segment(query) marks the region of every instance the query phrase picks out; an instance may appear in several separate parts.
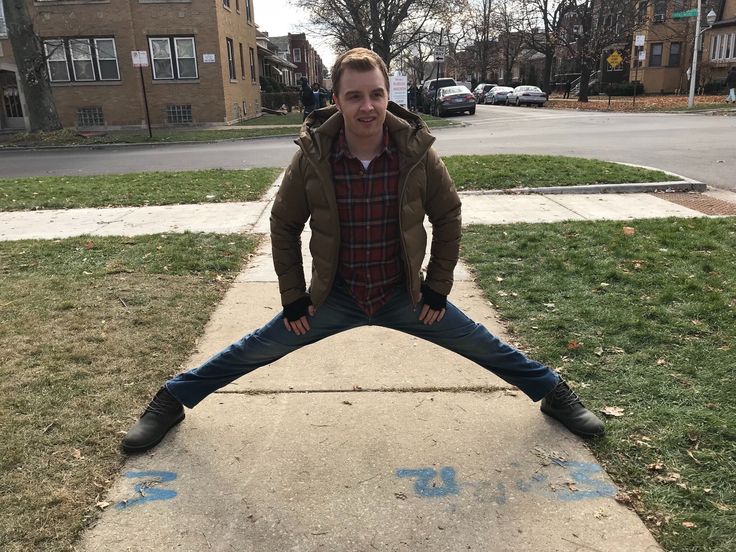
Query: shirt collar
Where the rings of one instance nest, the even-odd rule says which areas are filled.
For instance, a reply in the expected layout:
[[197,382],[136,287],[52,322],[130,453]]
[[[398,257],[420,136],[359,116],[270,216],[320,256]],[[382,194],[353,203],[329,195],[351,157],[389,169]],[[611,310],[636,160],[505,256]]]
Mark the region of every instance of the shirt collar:
[[[343,126],[340,131],[334,147],[334,154],[336,161],[343,157],[350,158],[355,158],[349,148]],[[383,130],[382,149],[376,157],[379,157],[385,153],[390,157],[396,153],[396,150],[391,141],[390,133],[386,124],[383,124]]]

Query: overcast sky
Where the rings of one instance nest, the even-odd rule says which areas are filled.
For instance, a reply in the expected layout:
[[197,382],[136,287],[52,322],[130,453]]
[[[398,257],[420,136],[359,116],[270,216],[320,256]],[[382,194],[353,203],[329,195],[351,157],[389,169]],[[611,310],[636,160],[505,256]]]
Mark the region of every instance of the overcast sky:
[[267,33],[271,36],[283,36],[290,32],[293,33],[306,32],[308,40],[320,55],[324,66],[330,69],[336,56],[323,38],[302,28],[306,23],[306,16],[303,11],[290,4],[289,0],[253,0],[255,20],[260,30]]

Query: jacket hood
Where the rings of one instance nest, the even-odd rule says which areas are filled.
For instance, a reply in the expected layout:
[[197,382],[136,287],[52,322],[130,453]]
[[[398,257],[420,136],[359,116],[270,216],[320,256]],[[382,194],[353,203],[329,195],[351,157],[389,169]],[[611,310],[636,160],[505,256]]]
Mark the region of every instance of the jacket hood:
[[[389,100],[385,123],[393,142],[399,150],[403,162],[408,164],[414,162],[424,155],[435,140],[422,118]],[[309,156],[316,160],[323,161],[329,156],[333,142],[337,138],[344,123],[342,114],[335,105],[312,111],[302,125],[299,137],[295,142]]]

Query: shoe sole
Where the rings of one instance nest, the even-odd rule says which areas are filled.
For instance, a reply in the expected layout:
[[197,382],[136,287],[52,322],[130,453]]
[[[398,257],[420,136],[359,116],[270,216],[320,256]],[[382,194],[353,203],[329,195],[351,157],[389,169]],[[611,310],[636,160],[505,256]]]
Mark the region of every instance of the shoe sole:
[[551,418],[555,420],[572,433],[578,436],[588,439],[603,437],[605,434],[605,430],[601,432],[597,433],[588,433],[580,431],[575,430],[569,427],[556,417],[548,412],[541,408],[540,407],[540,411]]
[[161,436],[158,440],[144,445],[135,446],[125,445],[124,442],[121,446],[122,450],[127,453],[140,453],[149,450],[159,444],[164,438],[171,430],[173,428],[184,420],[185,416],[185,412],[182,412],[179,418],[174,421]]

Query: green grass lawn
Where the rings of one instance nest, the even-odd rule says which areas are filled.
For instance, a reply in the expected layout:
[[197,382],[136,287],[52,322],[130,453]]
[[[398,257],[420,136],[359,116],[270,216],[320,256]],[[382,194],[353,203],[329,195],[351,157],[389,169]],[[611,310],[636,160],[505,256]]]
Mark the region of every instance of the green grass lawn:
[[[592,449],[666,550],[677,552],[731,552],[736,549],[736,298],[736,219],[689,219],[618,222],[583,222],[533,225],[475,226],[467,229],[463,239],[463,254],[474,270],[483,289],[507,323],[510,332],[532,356],[561,371],[595,411],[611,405],[623,409],[623,416],[607,420],[607,437],[592,444]],[[634,235],[624,233],[624,226],[634,227]]]
[[459,155],[442,157],[459,190],[488,190],[527,187],[569,186],[585,184],[659,182],[677,180],[663,172],[628,166],[610,162],[582,158],[559,156],[499,154],[497,155]]
[[251,201],[259,199],[282,170],[277,168],[254,168],[242,170],[229,170],[215,169],[198,171],[135,173],[112,175],[59,177],[55,176],[14,179],[0,179],[0,210],[58,209],[63,208],[130,206]]
[[121,435],[139,415],[150,395],[188,359],[209,317],[256,244],[256,238],[241,235],[183,234],[136,237],[83,237],[67,240],[0,242],[0,348],[3,359],[0,365],[0,507],[0,548],[4,552],[34,552],[71,550],[72,543],[97,512],[96,504],[121,467],[123,459],[118,450]]

